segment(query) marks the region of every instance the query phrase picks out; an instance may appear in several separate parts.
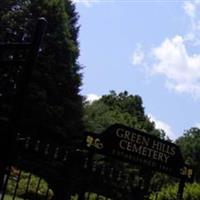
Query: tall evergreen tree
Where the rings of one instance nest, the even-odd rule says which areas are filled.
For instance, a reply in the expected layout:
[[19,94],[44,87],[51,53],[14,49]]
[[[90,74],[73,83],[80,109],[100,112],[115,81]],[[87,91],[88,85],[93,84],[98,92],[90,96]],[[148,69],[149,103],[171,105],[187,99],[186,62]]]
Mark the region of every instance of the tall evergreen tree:
[[[79,27],[77,23],[78,15],[75,10],[74,4],[69,0],[2,0],[0,3],[1,8],[3,8],[0,12],[0,27],[0,42],[31,42],[38,17],[45,17],[48,23],[47,29],[44,38],[40,53],[39,58],[33,70],[32,75],[25,100],[22,118],[18,120],[18,127],[19,131],[26,135],[30,135],[42,139],[59,142],[65,144],[71,144],[75,141],[79,140],[82,134],[82,98],[79,93],[79,89],[81,84],[81,68],[77,60],[79,55],[78,36]],[[2,102],[5,108],[10,108],[12,101]],[[1,96],[6,96],[8,92],[4,92]],[[4,74],[7,74],[5,67]]]

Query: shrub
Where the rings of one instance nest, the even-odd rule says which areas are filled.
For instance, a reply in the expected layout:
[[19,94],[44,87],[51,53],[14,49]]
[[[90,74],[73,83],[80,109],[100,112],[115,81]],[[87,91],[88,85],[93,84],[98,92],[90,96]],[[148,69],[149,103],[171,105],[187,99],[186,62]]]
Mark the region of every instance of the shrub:
[[[160,192],[151,194],[150,199],[153,200],[176,200],[177,198],[178,184],[173,184],[175,185],[169,185],[162,188]],[[192,183],[194,184],[186,184],[184,189],[183,200],[199,200],[200,198],[200,184],[196,183]]]
[[[28,195],[29,194],[35,194],[36,196],[36,192],[38,193],[37,196],[44,196],[45,198],[48,189],[48,185],[46,181],[43,179],[41,179],[41,181],[39,177],[32,174],[30,180],[29,185],[28,182],[29,176],[30,174],[24,171],[22,171],[21,174],[17,189],[16,194],[19,197],[25,195],[26,191]],[[8,181],[7,187],[6,189],[6,193],[10,195],[13,195],[16,188],[17,180],[18,177],[16,176],[11,176]],[[49,196],[53,196],[53,194],[52,190],[49,190]],[[39,188],[38,186],[39,180],[40,180]],[[28,189],[27,187],[28,184]]]

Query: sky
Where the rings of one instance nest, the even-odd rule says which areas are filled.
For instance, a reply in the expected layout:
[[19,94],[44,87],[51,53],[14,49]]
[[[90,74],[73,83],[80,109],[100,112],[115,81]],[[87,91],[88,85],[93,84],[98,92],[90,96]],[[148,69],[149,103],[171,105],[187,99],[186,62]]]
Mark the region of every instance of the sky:
[[127,90],[129,94],[138,95],[142,97],[145,112],[156,124],[156,128],[163,129],[170,138],[174,140],[181,136],[184,132],[192,127],[200,127],[200,19],[200,0],[187,1],[165,0],[160,1],[146,0],[137,1],[133,0],[74,0],[78,12],[80,16],[79,20],[80,28],[79,36],[80,48],[80,53],[79,62],[83,67],[83,84],[81,88],[81,94],[86,96],[92,100],[96,99],[114,89],[117,93]]

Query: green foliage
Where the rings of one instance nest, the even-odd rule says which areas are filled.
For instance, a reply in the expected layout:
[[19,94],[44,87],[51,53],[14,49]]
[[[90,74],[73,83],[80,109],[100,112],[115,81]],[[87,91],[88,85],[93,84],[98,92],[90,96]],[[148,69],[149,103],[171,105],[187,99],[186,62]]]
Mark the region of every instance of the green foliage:
[[173,179],[173,177],[169,176],[166,174],[161,173],[157,172],[156,172],[152,178],[151,181],[151,191],[154,192],[160,191],[162,187],[163,188],[165,186],[170,185],[174,185],[176,183],[176,179]]
[[192,183],[194,184],[187,184],[185,189],[184,196],[184,200],[199,200],[200,198],[200,185],[196,183]]
[[[118,94],[114,91],[111,91],[110,94],[102,96],[100,99],[91,103],[86,101],[84,108],[84,121],[86,128],[86,130],[100,133],[110,126],[116,123],[122,124],[131,127],[143,130],[155,135],[159,136],[164,135],[162,131],[155,129],[155,124],[149,120],[148,116],[145,114],[142,99],[139,95],[132,95],[125,91]],[[127,174],[132,177],[128,187],[134,190],[139,186],[140,182],[138,179],[139,176],[143,178],[143,185],[140,185],[145,189],[144,194],[148,192],[149,183],[153,175],[153,172],[147,168],[130,165],[127,163],[121,163],[118,161],[109,160],[108,162],[112,163],[111,165],[117,169],[122,171],[122,173]],[[124,198],[124,192],[123,194],[117,189],[125,187],[124,185],[117,182],[112,182],[112,187],[115,188],[113,192],[116,196],[114,197],[120,199],[121,194]]]
[[177,195],[178,187],[177,185],[169,185],[161,189],[161,191],[157,194],[153,194],[150,196],[150,199],[152,200],[156,199],[155,195],[156,196],[157,195],[157,199],[158,200],[175,200],[177,199]]
[[[90,200],[111,200],[111,199],[102,195],[98,195],[97,193],[90,192],[86,192],[84,196],[85,196],[85,199]],[[76,195],[71,196],[70,200],[78,200],[79,197],[78,194],[74,194]]]
[[[4,200],[13,200],[13,197],[11,195],[7,195],[7,193],[4,197]],[[15,196],[15,200],[24,200],[22,198],[16,197]]]
[[[150,197],[151,200],[157,199],[158,200],[176,200],[177,198],[178,184],[173,184],[175,185],[169,185],[165,187],[162,188],[160,192],[152,194]],[[186,184],[183,195],[183,200],[199,200],[200,198],[200,184],[194,183],[192,184]]]
[[[25,193],[26,195],[26,189],[28,194],[36,195],[36,191],[38,194],[38,195],[42,197],[42,196],[45,197],[48,189],[48,185],[46,181],[43,179],[40,180],[40,178],[38,176],[32,175],[31,176],[30,182],[28,186],[28,190],[27,191],[27,186],[30,174],[24,171],[21,172],[20,180],[18,184],[17,193],[15,194],[19,197],[22,197]],[[17,182],[16,183],[17,177],[13,176],[10,176],[12,177],[8,180],[8,184],[6,189],[6,193],[10,195],[13,195],[13,193],[15,190]],[[53,193],[52,190],[49,190],[49,196],[53,197]],[[39,188],[38,187],[37,189],[38,185],[39,181],[40,181]],[[38,193],[37,190],[38,189]]]
[[181,136],[181,137],[177,139],[176,143],[180,146],[183,156],[187,164],[189,164],[194,167],[194,172],[195,170],[194,176],[195,174],[195,180],[198,182],[200,182],[200,153],[199,155],[200,149],[200,129],[198,128],[192,128],[188,130]]
[[154,123],[150,121],[148,117],[144,114],[144,110],[141,97],[137,95],[133,96],[134,95],[130,95],[125,91],[118,94],[111,90],[110,94],[102,96],[102,98],[96,101],[92,102],[93,103],[86,102],[84,109],[85,113],[84,114],[84,122],[87,130],[92,131],[100,132],[104,130],[111,125],[115,123],[118,123],[144,130],[151,132],[155,129]]
[[[22,118],[18,120],[18,127],[22,133],[48,140],[63,143],[70,143],[74,145],[74,141],[79,140],[82,135],[83,126],[82,121],[82,98],[79,94],[79,89],[81,82],[80,66],[77,61],[79,55],[78,36],[79,27],[77,23],[78,19],[78,15],[75,10],[75,6],[71,1],[61,0],[9,0],[11,1],[3,0],[0,4],[1,8],[0,15],[0,26],[2,27],[0,31],[0,42],[27,42],[32,41],[38,17],[44,17],[48,20],[48,25],[37,63],[34,68],[26,96]],[[10,101],[4,100],[0,105],[10,106]],[[2,96],[7,95],[4,92]],[[11,95],[11,100],[14,98]],[[0,114],[2,113],[0,109]]]

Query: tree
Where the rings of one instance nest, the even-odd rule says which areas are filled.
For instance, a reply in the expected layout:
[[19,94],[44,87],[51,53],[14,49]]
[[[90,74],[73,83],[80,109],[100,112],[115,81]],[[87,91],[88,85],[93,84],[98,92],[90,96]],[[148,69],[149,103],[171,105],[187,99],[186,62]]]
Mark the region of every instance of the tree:
[[93,131],[100,132],[104,130],[111,125],[115,123],[119,123],[121,124],[151,132],[155,130],[155,124],[149,120],[148,116],[144,114],[144,109],[141,97],[137,95],[133,96],[134,95],[129,95],[127,91],[122,92],[118,94],[114,91],[111,91],[110,94],[102,96],[100,99],[91,103],[87,102],[85,103],[84,116],[84,122],[86,127],[89,131]]
[[[110,94],[102,96],[100,99],[95,101],[91,103],[89,102],[85,102],[84,111],[84,121],[86,129],[89,131],[100,133],[110,126],[116,123],[122,124],[131,127],[143,130],[148,132],[157,136],[161,136],[165,132],[155,129],[155,125],[154,122],[151,122],[147,115],[145,115],[142,99],[139,95],[132,95],[125,91],[118,94],[114,91],[111,91]],[[146,168],[142,167],[135,166],[107,159],[105,162],[110,162],[112,166],[122,171],[123,174],[129,174],[129,177],[132,177],[131,182],[129,186],[131,191],[130,194],[132,195],[136,195],[137,191],[139,196],[141,195],[139,187],[142,187],[142,185],[138,185],[137,189],[132,185],[136,185],[140,182],[137,177],[140,176],[144,178],[143,184],[144,188],[142,196],[144,200],[144,194],[148,192],[148,188],[153,174],[152,171]],[[113,181],[113,187],[120,187],[118,186],[125,187],[123,182],[121,186],[118,182]],[[117,191],[113,192],[117,194]],[[127,193],[123,195],[127,195]],[[118,198],[117,196],[114,198]],[[104,185],[101,186],[104,187]]]
[[[30,135],[41,139],[53,141],[68,145],[80,139],[83,128],[82,119],[82,98],[79,93],[81,82],[80,66],[77,61],[79,54],[78,40],[77,40],[79,28],[77,23],[78,15],[75,10],[75,6],[70,0],[16,0],[3,0],[0,4],[1,8],[3,8],[0,12],[0,26],[3,27],[0,31],[0,42],[21,42],[23,43],[31,41],[38,17],[45,17],[48,22],[47,28],[40,54],[36,65],[33,71],[26,97],[23,111],[22,118],[18,120],[18,129],[25,135]],[[13,95],[8,95],[8,92],[1,92],[2,97],[9,96],[9,101],[2,100],[2,111],[3,107],[8,113],[12,104]],[[6,67],[4,74],[8,74]],[[19,69],[19,65],[14,67]],[[15,90],[14,87],[9,90]]]
[[194,167],[194,175],[195,181],[200,182],[200,153],[199,155],[200,149],[200,129],[195,127],[193,127],[184,132],[183,136],[179,137],[176,141],[177,145],[179,145],[186,163]]

